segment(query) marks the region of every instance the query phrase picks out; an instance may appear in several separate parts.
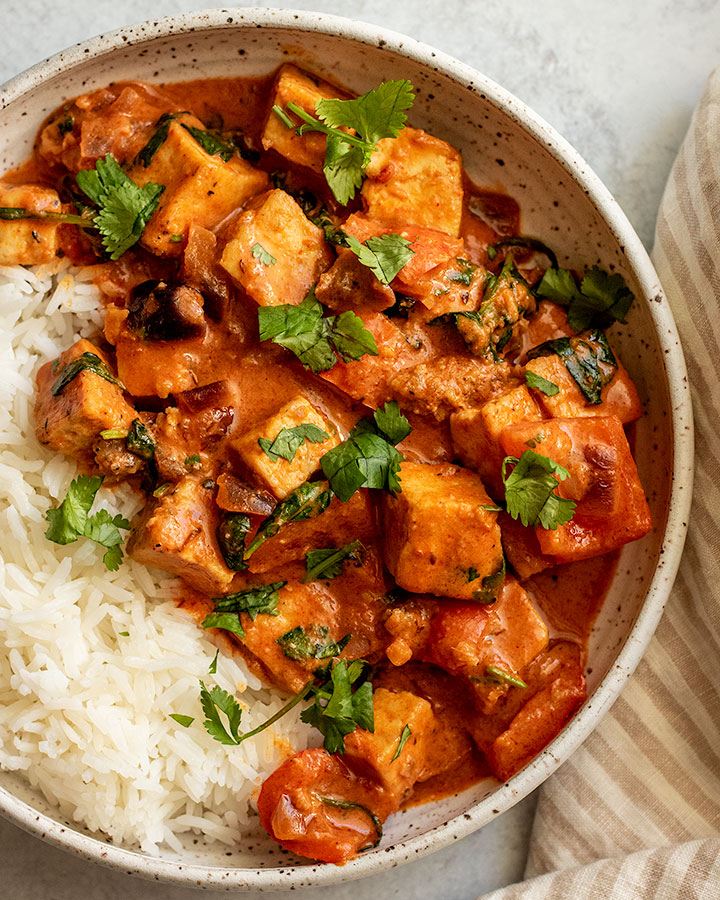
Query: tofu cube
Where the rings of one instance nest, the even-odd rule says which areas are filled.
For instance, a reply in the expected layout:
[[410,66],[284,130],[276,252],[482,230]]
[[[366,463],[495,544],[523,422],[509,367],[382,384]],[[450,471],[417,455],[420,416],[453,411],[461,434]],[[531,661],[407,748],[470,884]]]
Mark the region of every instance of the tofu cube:
[[284,65],[278,72],[262,136],[263,147],[267,150],[273,150],[292,163],[308,167],[318,173],[322,172],[324,162],[326,137],[322,134],[312,132],[301,136],[297,135],[295,129],[288,128],[272,111],[272,106],[277,105],[284,109],[291,100],[308,113],[315,115],[315,106],[320,99],[343,98],[343,93],[330,84],[302,71],[293,65]]
[[362,195],[369,217],[386,221],[419,225],[435,229],[454,237],[459,235],[463,204],[462,162],[459,152],[445,142],[428,134],[424,131],[405,127],[396,138],[388,138],[381,140],[372,156],[366,171],[367,176],[362,189]]
[[[382,687],[374,691],[373,699],[374,715],[374,733],[359,729],[346,737],[344,761],[358,774],[380,784],[399,806],[417,781],[421,780],[427,766],[427,757],[432,740],[441,739],[442,729],[434,714],[431,704],[425,699],[407,691],[394,692]],[[406,725],[410,730],[410,735],[405,742],[398,756],[394,758]]]
[[523,581],[540,572],[557,564],[555,558],[542,555],[535,530],[530,527],[523,526],[521,522],[512,518],[505,512],[498,514],[501,528],[503,549],[507,560],[519,579]]
[[559,392],[552,397],[534,388],[533,394],[548,416],[554,418],[574,418],[584,416],[617,416],[624,425],[636,420],[642,416],[642,406],[636,389],[627,372],[619,362],[617,371],[612,380],[601,391],[601,404],[589,404],[563,361],[559,356],[553,354],[531,360],[526,364],[526,370],[534,373],[557,385]]
[[[0,220],[0,265],[38,265],[50,262],[56,258],[59,247],[59,231],[60,223],[29,219],[11,221]],[[0,182],[0,207],[21,207],[34,212],[45,210],[58,212],[62,210],[57,192],[51,189],[35,185],[12,185]]]
[[607,553],[643,536],[650,530],[652,524],[646,499],[622,425],[616,416],[554,419],[543,422],[539,430],[536,423],[522,423],[510,426],[503,431],[501,441],[506,454],[520,457],[532,440],[534,452],[547,456],[568,470],[570,476],[558,485],[557,494],[575,500],[577,505],[572,520],[553,530],[537,527],[535,531],[542,554],[553,557],[557,563],[574,561]]
[[[231,443],[241,458],[245,467],[281,501],[319,469],[321,456],[341,442],[334,425],[303,396],[299,395],[287,403],[272,416],[259,423]],[[292,429],[302,425],[314,425],[329,436],[316,444],[307,439],[300,445],[291,461],[281,457],[273,459],[260,447],[259,440],[274,441],[284,429]]]
[[406,462],[401,467],[402,492],[395,497],[384,493],[382,498],[383,546],[385,563],[400,587],[409,591],[470,600],[477,599],[477,591],[493,596],[501,586],[504,563],[497,514],[483,507],[493,506],[478,475],[466,469],[449,465],[428,465]]
[[217,596],[227,590],[235,574],[225,564],[216,537],[219,518],[212,491],[206,488],[195,478],[185,477],[175,485],[173,489],[147,507],[128,544],[128,555],[140,563],[158,568],[178,576],[201,592]]
[[359,359],[348,362],[340,361],[330,369],[320,374],[322,378],[334,384],[349,396],[375,409],[394,395],[390,387],[390,381],[395,373],[412,365],[424,357],[422,353],[412,348],[398,327],[384,315],[377,313],[363,313],[360,316],[366,329],[373,335],[378,349],[377,356],[366,354]]
[[104,353],[89,341],[82,339],[60,355],[56,363],[46,363],[37,373],[37,392],[34,413],[35,430],[39,442],[57,451],[85,462],[93,460],[92,446],[101,431],[108,429],[127,430],[138,414],[125,400],[122,388],[110,382],[88,369],[84,369],[54,397],[52,387],[67,365],[86,353],[94,354],[112,371],[112,367]]
[[501,474],[502,464],[505,454],[499,438],[505,426],[519,422],[542,420],[542,414],[527,386],[521,385],[487,402],[479,409],[467,409],[454,412],[449,418],[454,449],[463,464],[478,472],[491,493],[500,499],[503,495],[503,486]]
[[[166,139],[158,148],[147,167],[138,162],[130,172],[130,177],[142,187],[150,181],[165,186],[157,209],[144,230],[141,242],[151,252],[164,256],[180,256],[191,224],[211,229],[218,225],[233,211],[243,206],[251,197],[267,188],[268,180],[266,173],[256,169],[237,155],[225,162],[217,155],[208,154],[184,126],[205,129],[200,121],[189,114],[171,121]],[[184,240],[177,240],[179,234]]]
[[[299,304],[324,271],[330,267],[335,256],[325,241],[322,229],[312,224],[292,197],[282,190],[276,189],[267,193],[240,216],[232,228],[220,260],[221,265],[236,282],[261,306],[273,306],[283,304]],[[268,253],[276,261],[270,262],[263,257]]]

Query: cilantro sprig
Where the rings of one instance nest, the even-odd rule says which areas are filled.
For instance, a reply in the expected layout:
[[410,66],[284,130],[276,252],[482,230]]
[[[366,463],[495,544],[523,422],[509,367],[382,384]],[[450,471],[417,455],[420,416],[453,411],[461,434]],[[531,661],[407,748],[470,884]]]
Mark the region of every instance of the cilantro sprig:
[[538,296],[543,297],[568,307],[568,323],[575,331],[582,331],[591,327],[606,328],[614,321],[624,322],[633,300],[634,296],[619,273],[611,274],[597,267],[592,267],[586,271],[579,285],[570,269],[553,268],[547,269],[536,291]]
[[346,245],[358,258],[361,263],[372,271],[381,283],[388,284],[393,280],[414,255],[414,251],[410,247],[410,241],[394,233],[372,237],[363,243],[351,235],[345,235]]
[[99,230],[103,245],[113,261],[117,259],[139,240],[147,223],[157,208],[160,196],[165,190],[164,186],[149,182],[143,187],[138,186],[122,169],[112,154],[107,154],[104,159],[97,159],[95,169],[79,171],[76,177],[77,185],[99,207],[92,220],[93,226]]
[[124,539],[119,529],[130,530],[130,522],[119,514],[114,516],[104,509],[100,509],[90,517],[89,513],[97,493],[103,482],[103,477],[82,475],[72,481],[69,487],[65,498],[58,508],[51,508],[46,511],[46,519],[50,523],[45,536],[53,542],[64,545],[77,541],[80,536],[85,537],[106,548],[103,560],[108,570],[114,571],[118,569],[123,557],[121,546]]
[[[236,699],[218,686],[208,689],[202,681],[200,697],[205,719],[203,724],[207,732],[221,744],[235,746],[265,730],[306,699],[312,697],[314,702],[301,713],[301,720],[317,728],[324,735],[324,746],[328,753],[345,753],[344,738],[359,728],[374,732],[373,688],[369,679],[358,683],[367,670],[367,663],[360,658],[348,664],[347,660],[341,660],[318,670],[312,679],[276,713],[254,729],[240,734],[242,711]],[[170,716],[186,728],[193,722],[192,717],[175,714]]]
[[321,460],[321,466],[332,490],[342,502],[347,502],[357,490],[363,487],[389,490],[393,495],[402,491],[399,474],[401,464],[404,458],[395,445],[405,438],[412,431],[408,421],[400,411],[396,401],[391,401],[375,412],[372,419],[360,419],[346,440],[325,454]]
[[323,308],[312,290],[299,305],[286,304],[258,308],[259,337],[261,341],[270,340],[292,351],[304,365],[317,374],[333,367],[338,362],[338,356],[345,362],[356,360],[367,354],[377,356],[379,351],[372,333],[365,328],[362,319],[349,309],[338,316],[323,317]]
[[307,441],[311,443],[322,443],[329,439],[329,434],[317,426],[311,423],[305,423],[291,428],[282,428],[273,440],[262,437],[258,439],[258,444],[266,455],[274,462],[281,458],[289,462],[293,461],[298,449]]
[[[407,79],[382,82],[378,87],[355,99],[350,100],[322,99],[315,104],[315,117],[291,101],[285,110],[276,105],[272,110],[288,128],[294,129],[299,136],[309,132],[320,132],[327,136],[323,170],[328,184],[338,202],[346,205],[361,185],[370,159],[380,139],[396,137],[405,126],[407,110],[411,108],[414,100],[413,86]],[[299,126],[287,113],[293,114],[303,122]],[[352,129],[356,134],[349,133],[342,128]]]
[[391,762],[395,761],[400,755],[407,741],[410,737],[412,733],[410,726],[406,722],[401,732],[396,750],[391,760]]
[[[505,488],[505,497],[508,514],[514,519],[520,519],[523,525],[553,530],[572,519],[576,506],[575,500],[559,497],[556,493],[558,482],[566,479],[570,475],[566,469],[548,457],[530,450],[526,450],[520,458],[509,456],[504,459],[502,466],[502,477]],[[508,465],[513,467],[508,475],[507,471]]]

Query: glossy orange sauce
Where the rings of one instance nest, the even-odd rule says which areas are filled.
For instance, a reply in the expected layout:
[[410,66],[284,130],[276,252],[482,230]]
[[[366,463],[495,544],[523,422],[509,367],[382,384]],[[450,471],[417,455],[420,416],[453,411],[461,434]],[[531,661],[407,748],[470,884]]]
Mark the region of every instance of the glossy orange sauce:
[[[309,390],[302,368],[275,346],[257,343],[248,313],[240,310],[234,320],[208,324],[208,340],[216,352],[207,353],[208,345],[193,363],[199,384],[226,378],[242,388],[235,414],[238,429],[243,429],[271,414],[302,387],[312,401],[346,431],[366,412],[332,386],[315,378]],[[226,78],[158,85],[165,97],[160,101],[151,85],[139,87],[148,102],[147,121],[154,121],[167,106],[167,101],[198,116],[208,128],[240,131],[251,150],[259,148],[259,138],[267,108],[273,76],[258,78]],[[548,570],[530,579],[525,585],[547,621],[552,637],[575,641],[585,649],[588,637],[617,565],[617,553]],[[467,182],[462,232],[468,256],[477,263],[487,263],[486,246],[504,236],[520,233],[520,211],[515,201],[507,195],[489,192]],[[130,285],[151,277],[161,277],[164,263],[136,248],[116,263],[99,266],[97,279],[108,297],[122,298]],[[449,772],[416,786],[408,805],[422,803],[459,792],[488,775],[488,766],[475,749],[463,756]],[[414,432],[402,446],[407,460],[434,463],[453,460],[453,453],[447,421],[440,423],[431,418],[408,414]],[[462,339],[444,329],[417,326],[417,333],[429,356],[442,354],[454,349]],[[55,186],[56,174],[36,155],[4,179],[19,184],[30,180]],[[302,181],[332,209],[334,202],[324,181],[303,170]],[[265,170],[288,169],[288,162],[268,152],[257,165]],[[188,588],[185,603],[198,614],[206,613],[203,597]],[[464,715],[461,694],[445,699],[454,716]],[[83,258],[83,249],[69,246],[68,253]],[[111,85],[108,90],[118,96],[124,85]]]

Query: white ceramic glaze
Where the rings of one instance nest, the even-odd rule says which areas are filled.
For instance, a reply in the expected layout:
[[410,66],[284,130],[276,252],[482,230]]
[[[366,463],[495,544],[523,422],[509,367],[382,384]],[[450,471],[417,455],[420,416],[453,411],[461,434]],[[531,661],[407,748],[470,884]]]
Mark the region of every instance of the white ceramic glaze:
[[377,27],[320,14],[267,9],[232,9],[182,15],[96,37],[35,66],[8,82],[0,92],[0,171],[28,155],[38,125],[62,100],[114,80],[133,78],[155,81],[266,73],[289,59],[362,92],[386,78],[408,77],[418,89],[411,120],[461,148],[468,173],[480,184],[505,189],[521,203],[523,232],[541,238],[557,249],[562,263],[582,267],[596,263],[622,273],[638,297],[625,327],[615,329],[613,341],[642,394],[646,414],[637,427],[636,456],[656,524],[651,535],[624,550],[616,577],[591,638],[587,703],[552,744],[506,785],[485,782],[457,796],[399,814],[389,821],[382,845],[342,867],[316,865],[286,853],[259,835],[228,856],[225,847],[188,842],[184,853],[154,858],[107,842],[72,823],[58,820],[56,811],[16,776],[0,773],[0,812],[13,822],[52,843],[106,865],[149,878],[230,891],[291,889],[360,877],[431,852],[479,828],[533,790],[578,747],[609,708],[639,660],[656,627],[673,582],[683,547],[692,488],[692,421],[685,366],[672,316],[645,250],[615,201],[577,153],[549,126],[520,101],[470,67],[413,40]]

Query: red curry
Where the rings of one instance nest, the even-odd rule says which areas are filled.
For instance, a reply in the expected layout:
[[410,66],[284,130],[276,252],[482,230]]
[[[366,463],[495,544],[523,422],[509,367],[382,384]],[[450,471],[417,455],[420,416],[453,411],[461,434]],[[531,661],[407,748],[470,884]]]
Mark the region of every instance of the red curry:
[[[341,204],[325,176],[326,136],[316,131],[299,135],[271,107],[316,111],[318,101],[350,95],[289,65],[268,78],[212,80],[170,85],[116,84],[77,98],[52,115],[40,132],[32,159],[0,181],[0,204],[27,214],[0,222],[0,263],[34,265],[66,254],[77,264],[92,264],[106,304],[104,334],[95,342],[80,340],[37,374],[36,431],[41,442],[75,459],[83,472],[133,481],[148,499],[126,549],[133,558],[181,576],[186,608],[207,627],[215,627],[269,684],[315,702],[326,747],[298,752],[266,780],[257,803],[263,827],[284,847],[314,859],[342,863],[378,841],[384,820],[401,806],[456,792],[489,774],[506,781],[550,741],[584,701],[586,641],[621,546],[650,530],[649,513],[623,427],[642,415],[638,394],[603,333],[582,309],[582,285],[569,301],[543,288],[548,267],[561,277],[551,250],[520,236],[520,213],[512,198],[480,189],[467,180],[458,151],[439,138],[409,127],[376,142],[355,198]],[[47,217],[47,213],[86,215],[78,171],[92,171],[110,153],[134,184],[164,189],[131,245],[112,262],[95,230]],[[403,265],[388,278],[377,260],[383,237],[405,253]],[[329,703],[344,708],[332,719]]]

